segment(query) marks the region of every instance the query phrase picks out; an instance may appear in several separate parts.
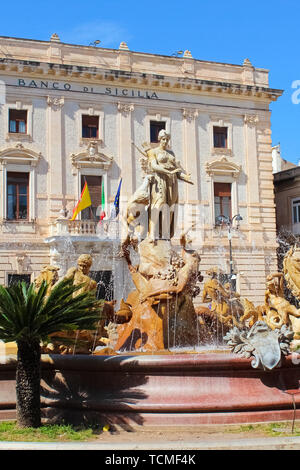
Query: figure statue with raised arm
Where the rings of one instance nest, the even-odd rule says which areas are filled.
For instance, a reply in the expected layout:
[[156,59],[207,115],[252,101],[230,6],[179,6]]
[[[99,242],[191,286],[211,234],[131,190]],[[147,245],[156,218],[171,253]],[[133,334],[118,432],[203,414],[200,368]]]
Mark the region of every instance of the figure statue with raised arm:
[[138,150],[142,153],[143,157],[141,160],[142,168],[146,174],[145,178],[141,186],[138,188],[129,202],[127,210],[127,221],[129,225],[135,218],[140,216],[142,205],[148,206],[148,239],[152,242],[159,238],[166,239],[173,238],[175,230],[176,208],[178,201],[178,179],[193,185],[190,177],[181,166],[180,162],[176,160],[175,156],[172,150],[168,149],[170,137],[166,130],[161,130],[158,135],[159,145],[154,148],[149,148],[145,151]]

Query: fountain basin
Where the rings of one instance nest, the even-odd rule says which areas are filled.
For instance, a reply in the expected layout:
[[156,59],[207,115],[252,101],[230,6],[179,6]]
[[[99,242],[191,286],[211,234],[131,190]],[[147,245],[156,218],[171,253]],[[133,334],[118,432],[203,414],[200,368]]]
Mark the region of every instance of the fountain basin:
[[[199,354],[143,355],[97,356],[75,355],[43,355],[41,389],[43,416],[49,420],[64,419],[75,424],[87,421],[91,422],[116,424],[128,427],[139,425],[148,426],[192,426],[208,424],[231,424],[300,419],[299,407],[300,401],[300,367],[293,364],[291,356],[284,358],[281,368],[270,371],[252,369],[250,359],[241,358],[233,354],[212,352]],[[0,365],[0,419],[15,418],[15,359]]]

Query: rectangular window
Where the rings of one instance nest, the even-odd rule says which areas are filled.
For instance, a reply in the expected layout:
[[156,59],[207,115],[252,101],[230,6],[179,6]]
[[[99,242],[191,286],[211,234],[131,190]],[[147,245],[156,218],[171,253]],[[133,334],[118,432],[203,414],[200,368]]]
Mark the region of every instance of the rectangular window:
[[231,218],[231,183],[214,183],[214,203],[215,215],[215,219],[217,222],[217,217],[221,215]]
[[27,130],[27,112],[26,110],[22,110],[10,109],[9,112],[9,132],[12,133],[21,133],[26,134]]
[[29,210],[29,173],[7,172],[7,220],[28,220]]
[[99,116],[82,115],[82,138],[93,138],[98,139],[99,137]]
[[157,143],[158,141],[158,136],[160,131],[166,128],[166,122],[162,121],[150,121],[150,142],[153,143]]
[[92,203],[92,205],[81,211],[81,220],[96,220],[97,208],[101,206],[102,184],[102,176],[81,175],[81,191],[82,191],[86,181],[87,184]]
[[293,220],[293,224],[300,223],[300,199],[297,199],[292,202]]
[[31,282],[31,275],[29,274],[8,274],[8,285],[9,287],[19,282],[23,282],[24,281],[28,286]]
[[227,127],[219,127],[215,126],[214,125],[213,130],[214,148],[227,148]]

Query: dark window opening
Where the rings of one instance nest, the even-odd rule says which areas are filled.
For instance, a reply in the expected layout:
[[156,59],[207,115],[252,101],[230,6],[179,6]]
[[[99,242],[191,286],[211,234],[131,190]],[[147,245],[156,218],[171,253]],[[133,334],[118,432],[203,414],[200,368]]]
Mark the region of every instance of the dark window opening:
[[99,210],[97,215],[97,210],[100,205],[101,207],[102,183],[102,176],[81,175],[81,191],[82,191],[86,181],[88,188],[89,192],[92,203],[92,205],[81,211],[81,220],[96,220],[99,215]]
[[213,129],[214,147],[217,148],[227,148],[227,127],[218,127],[214,126]]
[[293,202],[293,223],[300,223],[300,200],[296,200],[294,201]]
[[16,284],[19,282],[23,282],[23,281],[28,285],[30,285],[31,281],[31,275],[29,274],[8,274],[8,286],[11,287],[11,286]]
[[214,200],[215,218],[216,223],[217,221],[217,217],[221,215],[231,218],[231,183],[214,183]]
[[109,301],[113,300],[114,294],[114,283],[113,278],[112,271],[90,271],[89,276],[94,280],[97,282],[97,290],[96,295],[97,299],[101,299]]
[[158,136],[160,131],[165,129],[166,125],[166,122],[152,121],[150,121],[150,142],[153,143],[157,143],[158,141]]
[[7,220],[28,220],[29,208],[28,202],[29,200],[29,173],[7,172]]
[[10,109],[9,112],[9,132],[12,133],[21,133],[26,134],[27,130],[27,111],[23,110]]
[[99,135],[99,116],[82,115],[82,138],[94,138],[98,139]]

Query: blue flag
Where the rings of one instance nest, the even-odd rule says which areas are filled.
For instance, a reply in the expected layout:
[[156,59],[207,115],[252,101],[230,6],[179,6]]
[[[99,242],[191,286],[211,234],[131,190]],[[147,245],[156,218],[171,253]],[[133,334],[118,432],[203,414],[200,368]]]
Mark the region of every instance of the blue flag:
[[119,212],[119,207],[120,193],[122,181],[122,178],[121,178],[115,198],[114,202],[114,206],[112,211],[111,218],[116,218],[118,216]]

